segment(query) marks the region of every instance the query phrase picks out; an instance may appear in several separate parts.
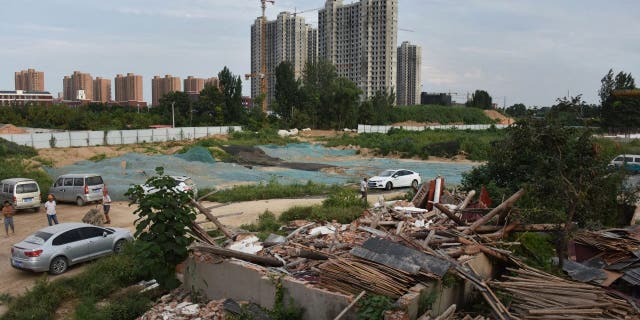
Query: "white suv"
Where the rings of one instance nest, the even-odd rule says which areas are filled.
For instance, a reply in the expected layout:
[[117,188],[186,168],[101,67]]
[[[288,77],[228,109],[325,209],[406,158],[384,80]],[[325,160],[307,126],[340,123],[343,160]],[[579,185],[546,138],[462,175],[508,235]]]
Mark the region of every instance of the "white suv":
[[[183,192],[192,191],[194,198],[197,198],[197,187],[191,178],[186,176],[170,176],[176,183],[173,189],[177,191]],[[146,184],[141,185],[145,195],[154,193],[159,190],[154,187]]]

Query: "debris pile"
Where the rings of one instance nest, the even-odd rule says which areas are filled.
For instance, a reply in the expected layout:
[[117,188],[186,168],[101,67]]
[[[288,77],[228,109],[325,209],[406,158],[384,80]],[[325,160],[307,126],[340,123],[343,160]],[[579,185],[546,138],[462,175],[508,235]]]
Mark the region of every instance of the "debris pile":
[[82,222],[98,226],[103,226],[104,224],[105,218],[102,212],[96,208],[92,208],[86,213],[82,219]]
[[181,289],[177,289],[172,292],[161,297],[156,305],[155,305],[143,315],[137,318],[139,320],[181,320],[202,319],[225,320],[225,312],[223,306],[223,301],[212,300],[205,304],[193,302],[191,298],[190,293]]
[[[557,312],[561,306],[594,314],[623,316],[637,313],[622,300],[612,297],[599,288],[557,278],[528,267],[512,256],[504,239],[510,232],[559,230],[563,225],[526,225],[508,217],[516,211],[512,206],[525,192],[521,189],[495,208],[487,208],[487,200],[472,203],[474,192],[464,195],[450,194],[444,188],[444,181],[438,178],[421,186],[412,201],[379,201],[351,223],[292,221],[283,232],[286,236],[273,234],[261,243],[237,230],[231,230],[219,222],[209,210],[192,201],[226,236],[226,242],[221,246],[211,239],[197,224],[193,224],[194,233],[200,235],[202,242],[191,246],[192,253],[202,261],[202,253],[212,254],[217,259],[234,258],[260,265],[287,276],[303,281],[309,286],[314,286],[355,296],[363,291],[396,299],[406,294],[414,285],[441,279],[448,273],[470,283],[491,309],[495,319],[559,319],[563,317],[534,317],[543,312]],[[518,277],[489,285],[469,263],[479,252],[515,268]],[[495,288],[514,294],[514,303],[507,308],[496,296]],[[538,287],[547,288],[543,293],[554,294],[572,303],[559,304],[543,294],[537,295]],[[612,257],[610,261],[625,261],[634,247]],[[594,301],[588,309],[583,302],[587,299]]]
[[620,298],[600,287],[566,280],[526,266],[519,269],[507,268],[516,276],[504,276],[504,282],[491,282],[493,286],[511,294],[513,298],[511,309],[514,314],[522,319],[636,319],[637,313],[627,301]]

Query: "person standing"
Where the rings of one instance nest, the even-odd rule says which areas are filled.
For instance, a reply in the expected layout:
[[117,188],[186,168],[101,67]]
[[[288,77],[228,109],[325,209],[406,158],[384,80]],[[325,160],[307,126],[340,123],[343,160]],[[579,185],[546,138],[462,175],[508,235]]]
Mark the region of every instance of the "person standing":
[[367,203],[367,198],[368,184],[368,180],[365,176],[361,182],[360,186],[361,198],[364,199],[364,204],[366,207]]
[[53,226],[53,223],[58,224],[58,221],[56,213],[56,202],[53,195],[49,193],[48,197],[48,201],[44,204],[46,211],[47,218],[49,226]]
[[105,216],[105,224],[110,224],[110,220],[109,213],[112,200],[111,199],[106,188],[104,188],[103,191],[103,196],[102,200],[103,212]]
[[13,235],[15,233],[13,219],[14,212],[15,212],[9,201],[5,201],[2,209],[2,213],[4,218],[4,222],[6,235],[8,237],[9,235],[8,230],[10,226]]

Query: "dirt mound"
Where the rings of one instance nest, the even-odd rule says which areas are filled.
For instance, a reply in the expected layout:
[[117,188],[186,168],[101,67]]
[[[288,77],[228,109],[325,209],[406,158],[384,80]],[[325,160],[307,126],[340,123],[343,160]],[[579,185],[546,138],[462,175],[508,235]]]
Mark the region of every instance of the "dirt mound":
[[483,110],[484,114],[488,117],[494,120],[498,120],[498,123],[501,124],[507,125],[512,124],[515,122],[513,118],[508,117],[495,110]]
[[314,163],[292,162],[288,162],[278,158],[267,155],[262,149],[251,146],[244,146],[233,145],[221,147],[224,151],[233,156],[234,161],[240,164],[247,165],[271,166],[308,171],[318,171],[322,169],[336,167],[331,165]]

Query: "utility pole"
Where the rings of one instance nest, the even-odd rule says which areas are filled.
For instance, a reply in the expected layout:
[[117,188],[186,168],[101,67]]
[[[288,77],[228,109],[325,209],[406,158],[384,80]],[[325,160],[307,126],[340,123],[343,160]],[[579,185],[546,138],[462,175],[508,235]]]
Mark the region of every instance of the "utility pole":
[[175,102],[173,102],[171,103],[172,109],[172,128],[175,128],[175,119],[174,106]]

